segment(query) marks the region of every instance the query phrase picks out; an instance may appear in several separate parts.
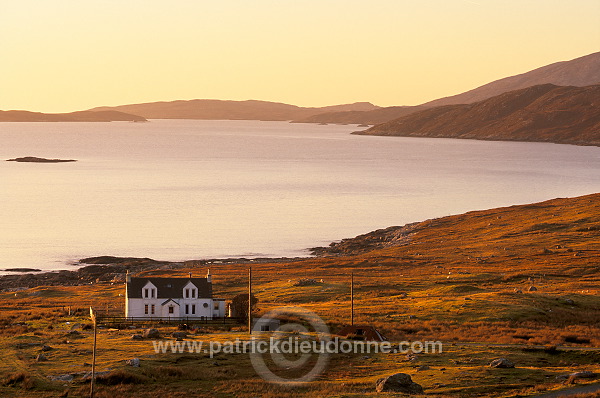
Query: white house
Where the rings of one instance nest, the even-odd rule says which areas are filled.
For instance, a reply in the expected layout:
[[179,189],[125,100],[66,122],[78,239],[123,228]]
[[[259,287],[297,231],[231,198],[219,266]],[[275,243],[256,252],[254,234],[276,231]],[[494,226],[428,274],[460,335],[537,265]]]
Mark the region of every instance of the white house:
[[212,297],[212,284],[210,270],[204,278],[192,278],[191,273],[189,278],[131,277],[127,274],[126,283],[126,293],[125,316],[130,318],[192,319],[197,320],[218,318],[226,316],[225,299],[216,299]]

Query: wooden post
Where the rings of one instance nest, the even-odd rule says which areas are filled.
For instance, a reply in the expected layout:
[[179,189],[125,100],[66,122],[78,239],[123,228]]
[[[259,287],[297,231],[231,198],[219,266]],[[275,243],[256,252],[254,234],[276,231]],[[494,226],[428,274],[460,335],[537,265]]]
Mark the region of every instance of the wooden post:
[[93,323],[93,349],[92,368],[91,375],[90,394],[90,398],[94,398],[95,373],[96,352],[97,340],[97,319],[91,306],[90,308],[90,317]]
[[251,301],[252,293],[252,271],[251,267],[249,267],[248,280],[248,331],[251,336],[252,332],[252,305]]
[[350,287],[351,301],[351,324],[353,327],[354,323],[354,279],[353,272],[351,272],[351,283]]

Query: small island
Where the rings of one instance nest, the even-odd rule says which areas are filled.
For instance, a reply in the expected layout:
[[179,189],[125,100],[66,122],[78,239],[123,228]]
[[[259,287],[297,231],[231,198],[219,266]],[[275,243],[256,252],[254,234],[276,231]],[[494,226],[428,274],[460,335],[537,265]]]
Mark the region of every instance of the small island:
[[32,272],[39,272],[43,271],[41,269],[33,268],[8,268],[3,270],[5,271],[3,272],[15,272],[19,273]]
[[75,162],[78,160],[70,159],[50,159],[34,157],[29,156],[27,157],[23,157],[5,160],[8,161],[22,162],[43,163],[56,163],[71,162]]

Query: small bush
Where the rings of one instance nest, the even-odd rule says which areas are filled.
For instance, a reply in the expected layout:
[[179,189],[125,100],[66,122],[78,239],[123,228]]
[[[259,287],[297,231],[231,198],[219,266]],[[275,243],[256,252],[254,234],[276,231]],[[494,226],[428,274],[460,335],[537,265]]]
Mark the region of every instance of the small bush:
[[116,370],[107,375],[100,376],[96,378],[96,382],[100,384],[108,385],[129,384],[143,384],[149,381],[149,379],[143,376],[125,371],[121,370]]
[[564,336],[564,341],[568,343],[581,344],[590,344],[591,340],[587,338],[583,338],[576,336],[571,335],[567,336]]

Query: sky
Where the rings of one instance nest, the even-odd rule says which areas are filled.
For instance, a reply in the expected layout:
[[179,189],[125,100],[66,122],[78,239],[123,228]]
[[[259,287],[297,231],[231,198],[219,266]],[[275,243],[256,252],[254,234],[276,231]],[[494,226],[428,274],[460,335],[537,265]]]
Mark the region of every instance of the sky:
[[460,93],[500,78],[520,73],[555,62],[577,58],[600,50],[600,0],[218,0],[0,0],[0,110],[19,109],[46,112],[64,112],[87,109],[97,106],[197,98],[240,100],[253,99],[288,103],[301,106],[321,106],[366,101],[382,106],[418,104],[441,97]]

